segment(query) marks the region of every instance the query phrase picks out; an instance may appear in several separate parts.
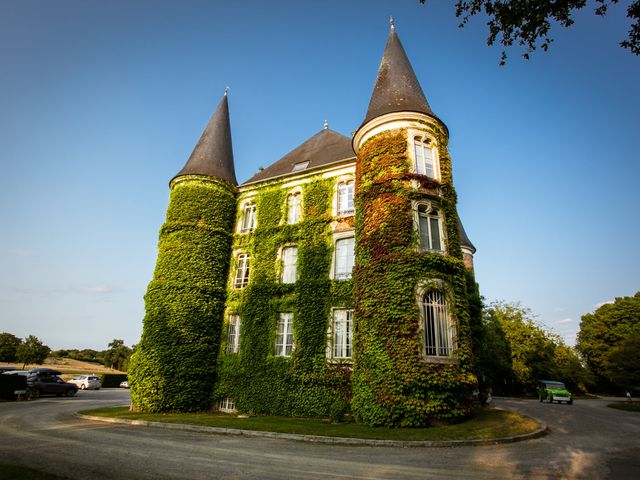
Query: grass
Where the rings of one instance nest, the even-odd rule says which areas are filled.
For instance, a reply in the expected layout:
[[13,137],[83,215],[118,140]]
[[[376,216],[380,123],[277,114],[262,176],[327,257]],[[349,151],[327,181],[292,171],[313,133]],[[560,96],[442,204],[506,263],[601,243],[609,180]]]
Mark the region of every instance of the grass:
[[640,402],[635,401],[633,402],[620,402],[608,404],[607,407],[615,409],[633,412],[640,412]]
[[21,466],[0,463],[0,480],[68,480],[70,477],[64,477]]
[[256,416],[243,419],[233,415],[217,413],[169,413],[161,414],[131,413],[126,406],[81,411],[80,414],[159,422],[188,424],[224,428],[299,434],[356,438],[410,441],[436,441],[477,439],[488,440],[509,436],[530,433],[540,428],[540,424],[531,418],[516,413],[488,408],[483,409],[475,416],[467,421],[451,425],[426,428],[395,428],[373,427],[352,423],[333,424],[324,422],[320,419],[279,417],[273,416]]

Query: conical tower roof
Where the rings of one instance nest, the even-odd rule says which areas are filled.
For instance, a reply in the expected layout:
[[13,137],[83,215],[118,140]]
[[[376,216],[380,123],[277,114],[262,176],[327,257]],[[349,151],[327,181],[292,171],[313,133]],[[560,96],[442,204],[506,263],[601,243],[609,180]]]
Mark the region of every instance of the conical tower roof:
[[428,103],[404,49],[392,23],[366,116],[363,125],[375,118],[388,113],[403,111],[413,111],[427,114],[437,118],[431,109]]
[[185,175],[205,175],[226,181],[237,186],[234,164],[227,93],[226,92],[217,107],[201,137],[183,168],[174,178]]
[[458,217],[458,229],[460,237],[460,242],[461,246],[464,246],[470,249],[473,253],[477,252],[475,247],[471,242],[468,236],[460,219]]

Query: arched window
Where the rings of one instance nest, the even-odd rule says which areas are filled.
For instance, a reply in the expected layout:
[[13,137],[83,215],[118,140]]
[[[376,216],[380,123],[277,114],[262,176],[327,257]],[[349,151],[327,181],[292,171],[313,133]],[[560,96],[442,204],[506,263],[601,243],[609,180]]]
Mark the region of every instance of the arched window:
[[287,224],[295,224],[300,221],[301,205],[301,192],[294,192],[289,195],[287,199]]
[[233,288],[240,289],[245,287],[249,282],[249,278],[250,268],[249,270],[250,256],[247,254],[241,254],[237,256],[237,262],[235,274],[233,281]]
[[355,239],[353,236],[337,239],[335,243],[334,262],[334,279],[339,280],[346,280],[351,278],[355,261],[354,258],[354,253]]
[[352,180],[340,182],[338,185],[337,214],[339,216],[346,216],[353,215],[355,210],[354,207],[354,181]]
[[243,209],[240,232],[243,233],[247,233],[252,231],[255,229],[256,219],[256,208],[255,203],[251,202],[245,204]]
[[417,138],[414,141],[414,151],[416,166],[415,164],[416,173],[427,176],[434,179],[436,178],[436,174],[434,154],[433,150],[428,140],[424,140]]
[[417,210],[419,236],[421,249],[427,251],[443,252],[444,248],[442,238],[442,232],[443,224],[440,211],[431,204],[419,204]]
[[241,317],[237,315],[232,315],[229,317],[228,336],[227,349],[227,353],[238,353],[239,349],[240,337],[240,333]]
[[454,349],[455,328],[451,319],[445,295],[443,291],[439,290],[431,290],[424,294],[422,298],[422,305],[424,322],[425,344],[425,352],[427,356],[450,357]]

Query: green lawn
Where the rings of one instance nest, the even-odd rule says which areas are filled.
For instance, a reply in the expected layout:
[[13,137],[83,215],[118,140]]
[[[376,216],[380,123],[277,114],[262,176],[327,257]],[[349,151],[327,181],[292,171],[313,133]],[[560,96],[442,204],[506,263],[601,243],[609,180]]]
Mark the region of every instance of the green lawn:
[[612,403],[607,405],[607,407],[616,409],[621,410],[633,412],[640,412],[640,402],[620,402],[618,403]]
[[69,477],[63,477],[25,467],[0,463],[0,480],[69,480]]
[[180,414],[176,413],[156,414],[132,413],[125,406],[82,411],[81,414],[161,422],[189,424],[225,428],[299,434],[371,439],[411,441],[423,440],[430,441],[480,439],[485,440],[533,432],[541,427],[538,422],[528,417],[516,413],[488,408],[483,409],[474,417],[464,422],[452,425],[423,428],[395,428],[373,427],[351,423],[330,424],[318,419],[278,417],[274,416],[258,416],[247,418],[238,418],[237,416],[217,413],[192,413]]

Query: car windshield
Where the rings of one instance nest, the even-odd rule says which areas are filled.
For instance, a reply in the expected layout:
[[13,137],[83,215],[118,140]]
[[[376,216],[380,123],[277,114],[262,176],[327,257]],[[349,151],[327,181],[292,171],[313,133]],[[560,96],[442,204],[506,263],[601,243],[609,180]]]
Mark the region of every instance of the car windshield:
[[555,382],[553,383],[549,383],[545,384],[547,389],[548,388],[551,389],[562,390],[566,389],[565,385],[563,383],[559,382]]

